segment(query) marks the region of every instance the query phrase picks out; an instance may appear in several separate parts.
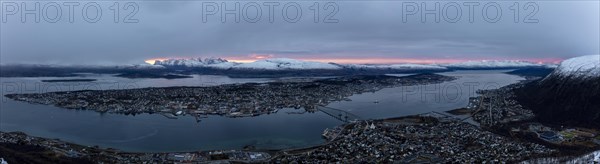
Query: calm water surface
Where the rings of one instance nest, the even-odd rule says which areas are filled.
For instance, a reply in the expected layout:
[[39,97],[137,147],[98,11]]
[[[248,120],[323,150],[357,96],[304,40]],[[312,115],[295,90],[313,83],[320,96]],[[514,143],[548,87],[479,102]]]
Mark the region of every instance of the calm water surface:
[[[0,131],[21,131],[34,136],[59,139],[84,145],[95,145],[120,149],[126,151],[149,152],[161,152],[227,149],[239,149],[249,144],[264,149],[276,149],[304,147],[324,143],[321,134],[324,129],[334,127],[343,123],[321,112],[300,114],[288,114],[302,109],[284,109],[274,114],[245,118],[229,118],[218,116],[210,116],[198,122],[192,116],[181,116],[177,119],[170,119],[158,114],[123,115],[117,114],[102,114],[92,111],[70,110],[44,105],[36,105],[15,101],[2,97],[0,112]],[[459,71],[441,74],[459,77],[454,81],[431,85],[388,88],[372,93],[364,93],[351,96],[349,101],[334,102],[328,106],[350,112],[364,119],[388,118],[422,113],[432,111],[445,111],[466,106],[470,96],[474,96],[476,89],[495,88],[513,83],[523,79],[517,76],[503,74],[507,71]],[[215,76],[203,75],[192,78],[168,80],[164,79],[130,79],[114,77],[107,75],[90,75],[84,77],[99,79],[93,82],[57,83],[41,83],[41,79],[62,79],[60,78],[2,78],[2,95],[10,93],[24,93],[89,89],[124,89],[150,87],[185,86],[211,86],[225,84],[255,82],[259,83],[275,81],[306,80],[299,78],[231,78],[224,76]]]

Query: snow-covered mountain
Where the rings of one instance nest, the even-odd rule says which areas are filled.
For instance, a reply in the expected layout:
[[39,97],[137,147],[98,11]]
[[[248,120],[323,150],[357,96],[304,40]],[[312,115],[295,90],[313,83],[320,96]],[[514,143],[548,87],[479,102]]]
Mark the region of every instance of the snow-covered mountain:
[[338,65],[327,63],[307,61],[303,61],[294,59],[284,58],[276,58],[272,59],[259,60],[254,62],[248,63],[244,63],[233,66],[232,68],[237,69],[253,69],[276,70],[287,70],[291,69],[295,70],[314,69],[324,69],[328,70],[335,69],[342,69]]
[[583,78],[587,78],[600,77],[600,55],[589,55],[585,56],[582,56],[568,59],[561,62],[561,63],[549,77],[558,76],[558,77]]
[[447,70],[447,68],[445,67],[440,66],[436,65],[414,64],[401,64],[381,65],[376,65],[356,64],[347,64],[343,65],[340,65],[343,67],[353,69],[383,69],[404,70]]
[[521,89],[516,90],[521,102],[527,107],[534,111],[541,121],[553,124],[562,124],[582,126],[587,127],[600,128],[600,100],[600,74],[600,55],[589,55],[568,59],[564,61],[551,73],[543,79],[539,81],[531,83]]
[[396,70],[400,71],[413,70],[436,70],[434,71],[453,69],[491,69],[514,68],[536,67],[549,66],[525,61],[496,61],[492,60],[470,61],[458,63],[442,64],[383,64],[379,65],[373,64],[344,64],[317,62],[285,58],[278,58],[258,60],[250,63],[240,63],[232,62],[219,58],[208,58],[204,59],[200,58],[192,58],[188,59],[169,59],[161,61],[156,61],[154,65],[160,65],[168,67],[197,67],[204,68],[227,69],[231,69],[262,70],[337,70],[342,69],[365,70]]
[[344,64],[330,63],[307,61],[285,58],[276,58],[259,60],[248,63],[242,63],[230,62],[224,59],[216,58],[209,58],[205,59],[199,58],[191,58],[189,59],[169,59],[161,61],[156,60],[155,65],[159,65],[169,67],[175,66],[186,67],[200,67],[222,69],[239,69],[262,70],[328,70],[351,69],[365,69],[388,70],[445,70],[448,68],[437,65],[415,64],[402,64],[380,65],[356,64]]
[[142,69],[140,70],[147,69],[164,69],[165,67],[161,65],[143,64],[131,64],[127,65],[121,65],[113,66],[114,68],[121,69]]
[[342,69],[338,66],[333,64],[327,63],[316,62],[296,60],[297,59],[279,58],[259,60],[249,63],[242,63],[230,62],[224,59],[216,58],[209,58],[205,59],[197,58],[192,58],[190,59],[169,59],[161,61],[156,60],[155,65],[170,66],[200,67],[204,67],[222,69],[242,69],[265,70],[289,70],[318,69]]
[[526,61],[518,61],[506,60],[502,61],[494,60],[482,60],[480,61],[469,61],[456,63],[444,64],[439,64],[439,66],[441,66],[451,68],[473,69],[483,69],[504,68],[510,68],[529,67],[534,67],[545,66],[541,64],[538,64]]
[[171,66],[176,66],[195,67],[210,67],[214,65],[218,67],[222,67],[225,65],[230,65],[228,64],[222,64],[225,63],[229,63],[227,60],[219,58],[214,58],[210,57],[212,58],[201,59],[203,58],[199,58],[179,59],[170,59],[159,61],[161,60],[156,60],[154,64],[154,65]]

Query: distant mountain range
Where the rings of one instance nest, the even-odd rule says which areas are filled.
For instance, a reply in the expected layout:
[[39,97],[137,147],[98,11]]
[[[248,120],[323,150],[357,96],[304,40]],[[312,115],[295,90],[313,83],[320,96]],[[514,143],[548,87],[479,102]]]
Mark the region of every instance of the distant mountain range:
[[227,60],[219,58],[191,58],[187,59],[175,59],[157,60],[153,65],[149,64],[122,65],[88,66],[32,65],[2,65],[0,71],[0,76],[6,77],[41,76],[74,76],[74,73],[109,73],[118,74],[122,77],[140,78],[141,77],[154,78],[169,74],[171,78],[173,74],[212,74],[227,75],[235,77],[262,77],[285,76],[333,76],[363,74],[409,73],[442,72],[455,70],[476,69],[511,69],[549,67],[553,67],[550,65],[545,65],[522,61],[472,61],[460,63],[446,64],[344,64],[307,61],[285,58],[264,59],[248,63],[231,62]]
[[589,55],[568,59],[562,62],[554,71],[544,78],[530,83],[524,87],[516,90],[520,102],[535,112],[540,121],[552,124],[573,125],[600,128],[600,55]]
[[342,64],[307,61],[285,58],[279,58],[258,60],[250,63],[242,63],[230,62],[224,59],[218,58],[208,58],[204,59],[198,58],[192,58],[188,59],[170,59],[159,61],[160,60],[155,61],[154,65],[159,65],[167,67],[203,67],[223,69],[253,69],[276,70],[303,69],[405,69],[427,69],[434,70],[457,69],[491,69],[512,68],[535,67],[552,67],[552,65],[546,65],[523,61],[497,61],[493,60],[471,61],[448,64],[389,64],[385,65],[365,64]]
[[555,67],[555,65],[550,65],[540,64],[524,61],[519,61],[507,60],[503,61],[495,60],[483,60],[481,61],[470,61],[457,63],[445,64],[440,64],[440,66],[446,67],[452,69],[489,69],[510,68],[515,68],[536,67]]
[[216,58],[208,58],[204,59],[198,58],[193,58],[189,59],[169,59],[161,61],[156,60],[154,65],[158,65],[168,67],[200,67],[220,69],[236,69],[241,70],[245,69],[258,70],[330,70],[353,69],[390,69],[407,70],[411,69],[428,70],[444,70],[448,68],[434,65],[410,64],[377,65],[355,64],[342,64],[307,61],[285,58],[279,58],[259,60],[249,63],[242,63],[230,62],[224,59]]

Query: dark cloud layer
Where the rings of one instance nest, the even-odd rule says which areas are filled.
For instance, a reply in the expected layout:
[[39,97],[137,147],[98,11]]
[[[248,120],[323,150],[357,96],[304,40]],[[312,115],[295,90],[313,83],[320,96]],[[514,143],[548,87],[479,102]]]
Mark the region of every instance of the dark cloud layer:
[[[497,23],[484,21],[481,8],[487,3],[492,1],[481,2],[474,12],[474,21],[469,23],[467,7],[462,6],[462,19],[454,24],[443,19],[438,23],[433,22],[434,16],[428,15],[426,23],[422,23],[419,15],[409,15],[407,21],[403,22],[402,1],[339,1],[325,9],[326,1],[303,1],[297,2],[302,9],[302,19],[295,23],[286,22],[282,17],[281,8],[289,2],[283,2],[275,9],[274,22],[268,22],[267,9],[263,1],[256,2],[262,7],[262,19],[254,24],[242,19],[239,23],[235,23],[232,16],[227,17],[227,22],[222,24],[220,14],[207,16],[207,21],[203,22],[202,9],[209,1],[160,1],[136,2],[139,10],[134,18],[138,19],[139,23],[113,23],[113,11],[109,8],[114,2],[100,1],[99,5],[102,9],[102,19],[95,23],[87,23],[81,16],[81,7],[87,2],[82,2],[75,14],[75,23],[69,23],[67,17],[67,8],[63,7],[63,15],[61,21],[54,23],[49,23],[43,19],[38,23],[33,23],[33,16],[29,16],[26,23],[20,22],[21,15],[6,15],[6,22],[1,24],[1,63],[107,64],[139,63],[148,58],[209,56],[228,57],[250,57],[260,55],[279,57],[308,58],[347,58],[368,57],[391,58],[449,58],[472,59],[565,58],[590,54],[598,54],[600,45],[599,22],[599,5],[597,1],[551,1],[535,2],[539,10],[534,17],[539,23],[523,23],[522,19],[534,8],[520,1],[520,18],[518,24],[513,21],[514,11],[509,8],[515,2],[507,1],[496,2],[501,7],[502,17]],[[320,2],[320,21],[337,5],[339,11],[334,17],[339,23],[313,23],[313,12],[309,7],[315,2]],[[124,17],[131,10],[124,10],[122,1],[120,17]],[[424,1],[429,8],[435,5],[434,1]],[[236,1],[225,1],[227,7],[232,7]],[[447,5],[452,1],[440,1],[440,7]],[[240,7],[252,3],[248,1],[240,1]],[[248,15],[257,14],[249,8]],[[5,3],[1,11],[6,14]],[[48,4],[41,0],[41,6]],[[294,9],[287,12],[293,15]],[[422,0],[414,3],[421,5]],[[455,14],[449,8],[448,13]],[[488,10],[492,15],[496,11]],[[455,4],[463,5],[463,1]]]

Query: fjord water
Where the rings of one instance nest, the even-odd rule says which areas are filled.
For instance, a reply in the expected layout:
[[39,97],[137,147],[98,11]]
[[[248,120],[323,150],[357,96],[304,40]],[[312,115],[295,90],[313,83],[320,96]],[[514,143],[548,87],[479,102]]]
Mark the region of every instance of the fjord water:
[[[126,151],[145,152],[165,152],[228,149],[240,149],[248,145],[252,145],[259,149],[280,149],[306,147],[324,143],[321,134],[324,129],[334,127],[344,123],[322,112],[298,114],[302,109],[283,109],[274,114],[243,118],[230,118],[218,116],[209,116],[198,122],[191,116],[180,116],[176,119],[170,119],[158,114],[123,115],[106,113],[102,114],[93,111],[64,109],[46,105],[38,105],[15,101],[2,97],[0,112],[0,132],[20,131],[35,136],[47,138],[55,138],[70,142],[89,146],[96,145],[106,148],[114,148]],[[474,96],[477,89],[491,89],[517,82],[524,79],[513,75],[504,74],[505,71],[458,71],[440,74],[458,77],[455,81],[429,85],[388,88],[372,93],[364,93],[351,96],[348,101],[334,102],[327,106],[347,111],[364,119],[390,118],[434,111],[441,112],[466,106],[469,96]],[[299,78],[231,78],[224,76],[201,75],[185,79],[130,79],[101,75],[87,74],[85,78],[99,79],[93,82],[43,83],[39,80],[52,79],[72,79],[70,78],[2,78],[2,95],[12,93],[33,93],[53,91],[67,91],[87,89],[123,89],[153,87],[184,86],[210,86],[235,83],[306,80]]]

